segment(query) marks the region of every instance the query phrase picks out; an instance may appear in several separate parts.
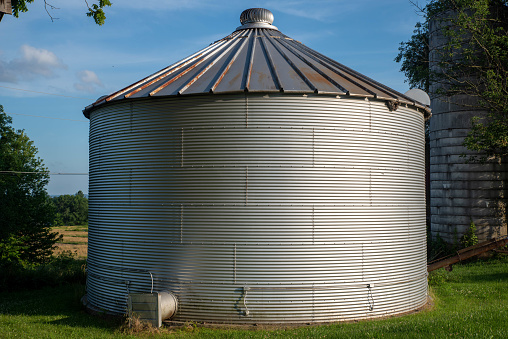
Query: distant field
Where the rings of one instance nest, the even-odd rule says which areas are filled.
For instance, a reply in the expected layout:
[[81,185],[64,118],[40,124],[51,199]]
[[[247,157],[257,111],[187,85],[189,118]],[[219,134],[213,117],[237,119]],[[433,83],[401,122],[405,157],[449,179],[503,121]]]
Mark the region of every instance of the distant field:
[[70,251],[76,254],[78,259],[83,259],[87,258],[88,229],[87,226],[60,226],[52,228],[52,230],[57,232],[63,236],[63,240],[57,243],[57,248],[54,253],[56,256],[64,251]]

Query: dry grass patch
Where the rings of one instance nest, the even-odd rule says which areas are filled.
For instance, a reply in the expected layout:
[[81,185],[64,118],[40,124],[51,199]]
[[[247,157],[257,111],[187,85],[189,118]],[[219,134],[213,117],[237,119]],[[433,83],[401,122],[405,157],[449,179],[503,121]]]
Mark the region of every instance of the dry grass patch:
[[75,254],[77,259],[86,259],[87,257],[87,244],[71,244],[57,243],[56,246],[57,246],[53,253],[54,253],[55,256],[62,254],[61,253],[70,251],[71,253]]
[[78,259],[83,259],[87,258],[87,252],[88,234],[86,226],[59,226],[52,229],[57,232],[63,236],[63,238],[60,242],[56,244],[57,247],[54,252],[54,255],[58,255],[65,251],[69,251],[75,254]]

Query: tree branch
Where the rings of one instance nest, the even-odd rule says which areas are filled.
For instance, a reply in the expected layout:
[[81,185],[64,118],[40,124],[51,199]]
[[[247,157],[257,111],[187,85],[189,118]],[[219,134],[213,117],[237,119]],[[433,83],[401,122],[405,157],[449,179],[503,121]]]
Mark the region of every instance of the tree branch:
[[48,6],[51,10],[60,9],[48,3],[47,0],[44,0],[44,6],[46,11],[52,22],[54,22],[54,20],[58,20],[60,18],[56,18],[51,15],[48,9]]

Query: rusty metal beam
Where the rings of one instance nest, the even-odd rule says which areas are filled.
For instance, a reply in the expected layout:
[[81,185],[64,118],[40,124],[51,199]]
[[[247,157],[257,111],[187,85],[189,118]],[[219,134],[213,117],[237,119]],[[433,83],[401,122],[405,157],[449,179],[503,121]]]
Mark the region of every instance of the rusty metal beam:
[[440,259],[431,263],[427,267],[427,271],[430,272],[440,268],[452,265],[458,262],[475,256],[508,244],[508,237],[502,238],[495,239],[480,243],[474,246],[469,247],[461,250],[457,252],[457,254],[451,257]]

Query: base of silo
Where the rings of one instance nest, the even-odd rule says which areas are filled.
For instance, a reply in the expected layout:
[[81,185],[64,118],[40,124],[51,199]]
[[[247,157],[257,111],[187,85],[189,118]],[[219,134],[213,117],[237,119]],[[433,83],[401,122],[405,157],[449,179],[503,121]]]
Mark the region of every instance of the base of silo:
[[80,300],[86,312],[94,316],[99,316],[114,319],[120,320],[126,316],[126,314],[122,314],[108,311],[100,308],[95,307],[95,306],[88,302],[87,294],[85,294]]
[[[431,294],[428,294],[426,304],[414,310],[409,311],[397,314],[373,316],[373,317],[332,321],[297,323],[282,323],[278,324],[264,323],[247,323],[243,324],[222,322],[199,322],[194,321],[190,322],[169,320],[162,321],[163,326],[175,328],[186,328],[191,323],[195,326],[206,328],[223,328],[246,329],[271,329],[294,328],[310,326],[314,326],[327,325],[339,323],[350,323],[362,321],[377,320],[404,316],[432,310],[435,306],[434,299]],[[94,316],[98,316],[105,317],[116,320],[122,320],[127,314],[114,313],[96,307],[87,301],[87,293],[81,298],[81,300],[86,312]]]
[[233,324],[229,323],[207,322],[186,322],[169,320],[163,321],[163,326],[178,329],[184,329],[190,326],[194,327],[217,329],[260,330],[266,330],[289,329],[304,327],[323,326],[341,323],[341,324],[354,323],[362,321],[379,320],[405,316],[418,313],[432,311],[435,305],[433,296],[429,294],[427,297],[427,303],[419,308],[411,311],[404,312],[399,314],[393,315],[378,316],[370,318],[365,318],[341,320],[330,322],[318,322],[296,323],[267,324],[263,323]]

